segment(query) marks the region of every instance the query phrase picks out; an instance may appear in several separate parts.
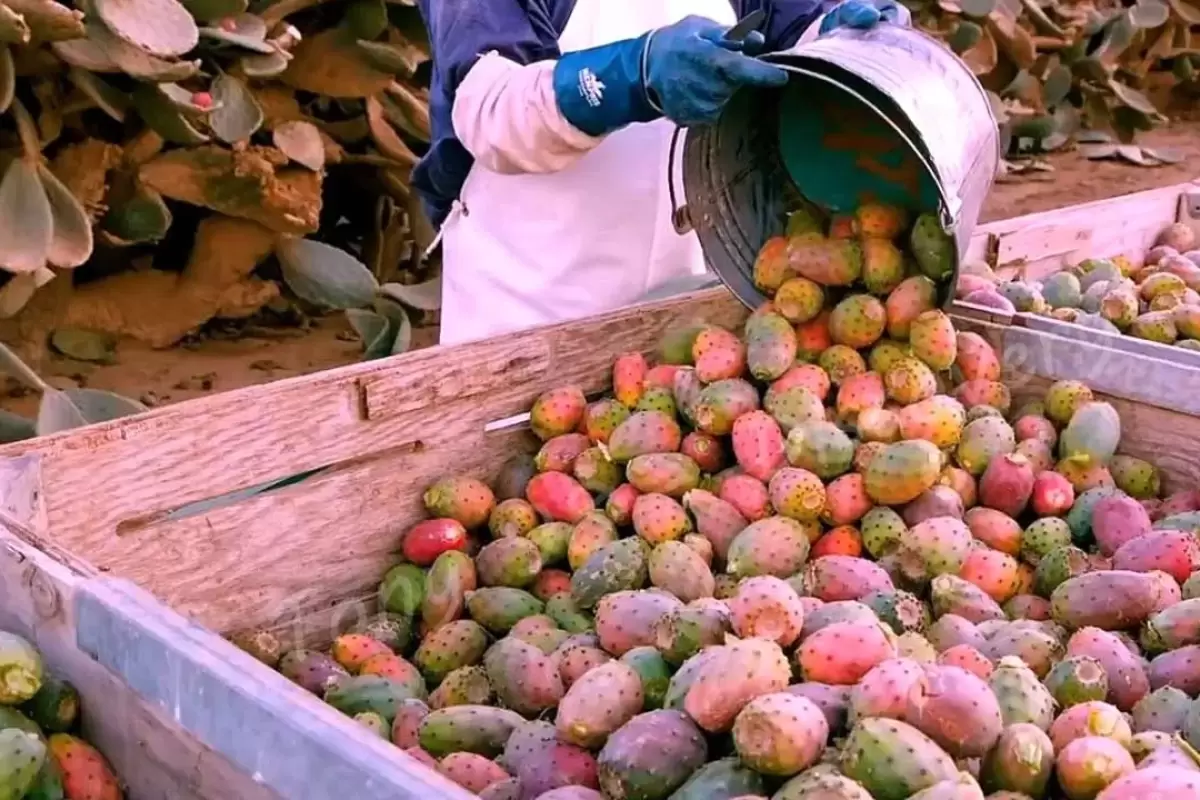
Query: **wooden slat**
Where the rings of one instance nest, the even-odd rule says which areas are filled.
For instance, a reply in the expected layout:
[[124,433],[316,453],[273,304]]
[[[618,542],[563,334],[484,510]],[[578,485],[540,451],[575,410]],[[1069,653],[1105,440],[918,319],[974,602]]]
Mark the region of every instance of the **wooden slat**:
[[989,250],[994,245],[1001,274],[1008,276],[1016,274],[1030,280],[1039,280],[1067,266],[1088,258],[1101,258],[1125,255],[1139,262],[1163,227],[1177,219],[1180,195],[1200,190],[1200,183],[1195,181],[986,224],[977,229],[968,248],[967,258],[988,261]]

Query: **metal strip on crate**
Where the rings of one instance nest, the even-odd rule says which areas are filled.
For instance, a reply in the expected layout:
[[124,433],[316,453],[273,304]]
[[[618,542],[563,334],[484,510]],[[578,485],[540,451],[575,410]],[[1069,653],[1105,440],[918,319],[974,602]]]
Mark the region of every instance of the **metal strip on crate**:
[[162,708],[194,736],[287,800],[332,800],[339,797],[360,800],[467,800],[473,796],[396,751],[395,747],[316,700],[232,645],[166,609],[151,596],[124,580],[90,580],[77,595],[78,645],[86,653],[120,677],[138,694]]

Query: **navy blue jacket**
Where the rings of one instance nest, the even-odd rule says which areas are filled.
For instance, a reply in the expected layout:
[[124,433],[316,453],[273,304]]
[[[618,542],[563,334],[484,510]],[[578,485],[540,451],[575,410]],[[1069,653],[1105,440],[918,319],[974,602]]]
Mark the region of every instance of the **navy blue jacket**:
[[[560,57],[557,41],[574,7],[575,0],[417,0],[432,44],[433,70],[430,100],[432,140],[430,149],[414,170],[413,184],[435,226],[441,226],[472,167],[473,159],[454,134],[451,116],[456,89],[479,57],[491,50],[522,65]],[[767,12],[767,20],[762,29],[767,41],[767,52],[786,49],[795,43],[803,32],[831,3],[820,0],[730,0],[739,19],[760,8]]]

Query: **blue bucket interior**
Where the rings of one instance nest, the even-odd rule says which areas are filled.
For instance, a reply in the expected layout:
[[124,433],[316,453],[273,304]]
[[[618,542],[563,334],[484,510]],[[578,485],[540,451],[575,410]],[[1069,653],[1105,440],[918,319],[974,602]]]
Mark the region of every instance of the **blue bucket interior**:
[[[779,95],[778,136],[779,155],[788,174],[807,200],[833,213],[848,213],[868,202],[886,203],[917,213],[940,210],[943,204],[937,183],[910,143],[921,141],[912,130],[907,142],[896,127],[909,128],[907,119],[887,96],[863,80],[844,72],[830,78],[794,71],[788,84]],[[822,64],[821,73],[829,72],[831,65]]]

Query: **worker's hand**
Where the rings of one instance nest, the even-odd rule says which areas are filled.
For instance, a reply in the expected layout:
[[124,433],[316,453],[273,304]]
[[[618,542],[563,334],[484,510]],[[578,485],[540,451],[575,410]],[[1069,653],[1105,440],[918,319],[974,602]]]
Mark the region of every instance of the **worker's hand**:
[[860,29],[869,29],[883,21],[907,27],[911,25],[911,14],[908,9],[892,0],[845,0],[830,11],[821,21],[819,32],[825,34],[835,29],[844,27]]
[[754,31],[741,42],[731,42],[724,39],[729,28],[700,16],[690,16],[677,23],[654,31],[647,42],[643,66],[643,81],[651,103],[669,119],[682,126],[713,123],[734,93],[743,86],[775,87],[787,84],[788,74],[781,68],[758,60],[752,56],[765,46],[762,34]]

